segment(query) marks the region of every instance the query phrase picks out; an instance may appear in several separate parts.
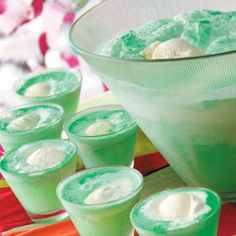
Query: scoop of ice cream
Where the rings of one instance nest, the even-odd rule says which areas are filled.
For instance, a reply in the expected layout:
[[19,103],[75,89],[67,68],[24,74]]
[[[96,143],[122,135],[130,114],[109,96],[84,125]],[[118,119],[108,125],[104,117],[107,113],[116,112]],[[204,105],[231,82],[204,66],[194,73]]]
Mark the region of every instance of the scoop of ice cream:
[[114,201],[121,198],[126,196],[127,195],[128,195],[131,190],[131,185],[129,180],[125,179],[123,179],[119,180],[113,181],[109,184],[105,184],[94,191],[88,195],[88,197],[84,200],[85,204],[100,204],[109,202]]
[[152,55],[154,50],[156,49],[154,48],[157,48],[161,43],[160,41],[156,41],[152,43],[147,47],[147,48],[143,50],[140,54],[143,58],[148,59],[152,59]]
[[43,147],[39,149],[38,149],[35,151],[29,156],[28,155],[27,162],[28,164],[33,166],[40,167],[49,168],[57,165],[63,161],[65,157],[65,153],[62,151],[54,147]]
[[165,220],[175,220],[185,218],[191,218],[195,215],[200,211],[205,208],[205,203],[198,197],[194,195],[190,194],[181,193],[178,193],[171,195],[164,199],[160,204],[159,209],[160,217]]
[[40,116],[36,114],[25,114],[25,115],[18,117],[9,122],[8,127],[8,129],[13,130],[15,130],[20,131],[34,129],[32,128],[36,127],[40,119]]
[[97,121],[91,125],[86,129],[85,134],[89,136],[104,135],[110,133],[112,129],[114,126],[114,124],[107,120],[99,120]]
[[175,193],[161,199],[158,198],[151,201],[146,210],[146,213],[152,218],[165,221],[173,221],[182,219],[183,220],[189,219],[193,219],[199,216],[205,212],[209,210],[209,206],[205,203],[206,197],[205,193],[204,196],[200,194],[200,195],[192,193]]
[[140,55],[144,57],[146,59],[164,59],[183,58],[200,56],[204,55],[204,54],[203,50],[192,46],[188,42],[183,39],[179,38],[175,38],[162,42],[157,41],[153,43],[148,47],[141,52]]
[[27,89],[24,94],[27,97],[43,97],[48,96],[51,90],[51,86],[47,83],[43,82],[39,83],[34,84],[27,88]]
[[15,119],[16,118],[16,114],[13,112],[8,112],[10,113],[6,113],[2,115],[0,119],[4,121],[8,122]]

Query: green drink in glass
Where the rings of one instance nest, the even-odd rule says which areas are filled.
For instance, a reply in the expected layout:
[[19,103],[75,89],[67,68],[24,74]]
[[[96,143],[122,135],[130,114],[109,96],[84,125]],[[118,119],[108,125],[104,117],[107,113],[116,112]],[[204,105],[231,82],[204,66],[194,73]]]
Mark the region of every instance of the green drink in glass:
[[65,125],[65,129],[69,139],[76,143],[78,147],[78,151],[83,162],[86,168],[108,165],[123,165],[130,166],[133,160],[136,140],[137,126],[136,124],[125,110],[120,105],[108,105],[106,106],[98,106],[78,113],[69,120]]
[[63,107],[55,104],[38,104],[36,105],[27,105],[13,108],[5,111],[0,114],[0,143],[5,151],[18,147],[23,144],[30,142],[39,140],[46,139],[60,138],[62,131],[64,115]]
[[139,199],[139,194],[142,187],[143,179],[142,175],[137,171],[128,167],[115,166],[117,167],[104,167],[92,168],[81,172],[67,179],[60,183],[57,189],[57,193],[63,205],[68,212],[74,224],[81,236],[102,236],[106,235],[119,236],[129,236],[133,232],[129,216],[132,207],[136,204]]
[[12,150],[6,153],[0,163],[0,170],[4,177],[19,200],[33,221],[43,223],[51,222],[61,220],[69,215],[64,211],[56,194],[56,188],[61,180],[75,173],[76,166],[77,146],[68,140],[52,139],[54,140],[46,140],[33,142],[23,145],[17,149]]
[[75,113],[78,105],[79,101],[82,79],[81,74],[77,71],[66,69],[56,69],[52,70],[48,70],[34,74],[28,76],[22,80],[18,80],[15,84],[13,89],[17,96],[22,100],[27,103],[33,104],[38,103],[55,103],[61,105],[64,109],[65,115],[65,119],[67,119]]
[[140,236],[159,236],[157,235],[168,236],[216,236],[218,225],[221,201],[217,194],[208,189],[202,188],[179,188],[161,192],[153,195],[150,197],[139,203],[132,209],[131,216],[132,223]]

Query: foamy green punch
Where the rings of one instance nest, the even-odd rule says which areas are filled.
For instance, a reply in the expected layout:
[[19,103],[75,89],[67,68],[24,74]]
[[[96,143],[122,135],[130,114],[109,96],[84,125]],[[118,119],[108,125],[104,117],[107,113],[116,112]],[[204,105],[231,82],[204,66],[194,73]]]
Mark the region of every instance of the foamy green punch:
[[[116,1],[108,0],[103,2],[79,18],[73,25],[70,32],[70,41],[74,48],[98,74],[104,82],[124,106],[151,141],[158,149],[181,178],[190,186],[203,186],[217,192],[226,201],[236,201],[236,186],[235,179],[227,176],[235,176],[236,157],[236,113],[235,78],[236,50],[235,35],[231,35],[236,15],[234,2],[230,0],[201,0],[197,1],[191,0],[186,5],[186,0],[162,0],[122,0]],[[156,40],[165,42],[173,38],[182,38],[194,47],[201,48],[207,56],[187,58],[176,58],[149,60],[140,56],[140,52]],[[109,16],[104,17],[104,12],[109,12]],[[83,31],[90,31],[89,35]],[[105,46],[105,52],[101,50]]]
[[59,200],[56,194],[56,188],[60,181],[69,176],[75,173],[76,166],[77,146],[71,142],[66,140],[55,139],[53,140],[48,140],[38,141],[26,144],[17,149],[12,150],[6,153],[0,163],[0,170],[6,180],[26,211],[33,221],[43,223],[47,223],[61,220],[67,217],[68,215],[63,209]]
[[121,165],[130,166],[133,160],[136,140],[137,126],[136,124],[125,110],[120,105],[109,105],[105,106],[99,106],[82,111],[73,116],[65,125],[65,130],[70,140],[71,140],[77,144],[79,153],[82,160],[86,167],[87,168],[108,165]]
[[143,181],[142,175],[137,171],[128,167],[104,167],[92,168],[78,173],[72,176],[60,183],[57,189],[57,193],[63,205],[69,214],[69,215],[81,236],[102,236],[106,235],[119,236],[130,236],[133,231],[129,216],[132,207],[136,204],[139,199],[140,191],[142,187]]
[[[221,201],[217,194],[209,189],[201,188],[180,188],[178,189],[171,189],[155,194],[139,203],[133,208],[130,216],[132,223],[140,236],[212,236],[216,236],[217,234],[218,224],[220,211]],[[193,205],[190,207],[189,203]],[[191,196],[185,194],[191,194]],[[198,202],[196,202],[198,198]]]
[[18,147],[23,144],[38,140],[47,139],[60,138],[62,131],[64,116],[64,112],[62,107],[58,105],[54,104],[38,104],[36,105],[26,105],[12,108],[2,112],[0,115],[0,143],[6,152],[7,151]]
[[55,103],[60,105],[64,108],[65,114],[65,120],[72,116],[76,111],[79,103],[80,93],[82,81],[82,77],[79,71],[77,71],[70,69],[55,69],[51,70],[47,70],[37,73],[31,74],[22,79],[18,80],[13,86],[13,90],[15,93],[23,102],[32,104],[39,103]]

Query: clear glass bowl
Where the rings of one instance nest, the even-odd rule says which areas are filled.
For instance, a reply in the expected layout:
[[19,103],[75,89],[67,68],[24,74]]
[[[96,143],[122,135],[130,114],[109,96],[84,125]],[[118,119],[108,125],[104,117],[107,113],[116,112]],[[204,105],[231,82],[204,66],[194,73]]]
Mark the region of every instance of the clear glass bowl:
[[235,177],[236,157],[236,83],[235,77],[236,73],[236,52],[231,52],[194,58],[167,60],[153,60],[153,61],[118,59],[102,56],[96,53],[98,49],[108,41],[129,30],[137,28],[151,21],[163,18],[171,18],[176,15],[185,12],[203,9],[226,11],[236,10],[236,3],[230,0],[220,0],[216,1],[208,0],[180,0],[176,1],[170,0],[121,0],[117,1],[107,0],[88,12],[76,21],[72,27],[70,34],[71,44],[97,73],[130,113],[150,139],[158,148],[174,169],[189,186],[203,186],[217,191],[226,201],[236,201],[236,181]]

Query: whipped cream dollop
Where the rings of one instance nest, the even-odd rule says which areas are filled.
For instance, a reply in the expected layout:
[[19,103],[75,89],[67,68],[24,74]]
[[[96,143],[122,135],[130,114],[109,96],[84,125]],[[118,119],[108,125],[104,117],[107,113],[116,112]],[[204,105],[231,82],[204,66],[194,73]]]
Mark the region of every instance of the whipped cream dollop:
[[85,204],[100,204],[109,202],[117,200],[126,196],[129,195],[129,194],[132,190],[131,182],[128,179],[124,178],[123,179],[111,181],[110,183],[106,183],[100,187],[99,187],[89,194],[85,200],[84,201]]
[[188,42],[183,39],[179,38],[174,38],[164,42],[156,41],[148,46],[148,47],[141,52],[140,55],[144,58],[149,60],[154,59],[167,59],[180,58],[184,58],[200,56],[204,55],[204,51],[202,49],[194,47],[188,43]]
[[189,193],[174,193],[165,197],[158,197],[151,200],[148,204],[144,206],[144,214],[149,218],[153,220],[169,221],[188,220],[192,220],[209,211],[210,207],[206,203],[207,194],[202,192],[200,193],[194,192]]
[[57,165],[62,162],[65,158],[65,153],[61,150],[57,149],[56,147],[46,146],[41,148],[40,148],[35,151],[30,155],[27,158],[27,164],[37,167],[48,168],[50,168]]
[[36,114],[25,114],[25,115],[18,117],[10,121],[8,125],[8,129],[13,130],[21,131],[28,130],[32,129],[37,126],[37,125],[40,120],[40,116]]
[[27,89],[24,94],[27,97],[44,97],[49,95],[51,90],[51,86],[47,83],[43,82],[39,83],[34,84],[27,88]]
[[97,120],[96,122],[86,128],[88,129],[85,130],[85,134],[89,136],[104,135],[110,133],[113,128],[114,128],[114,125],[111,121],[107,120]]

